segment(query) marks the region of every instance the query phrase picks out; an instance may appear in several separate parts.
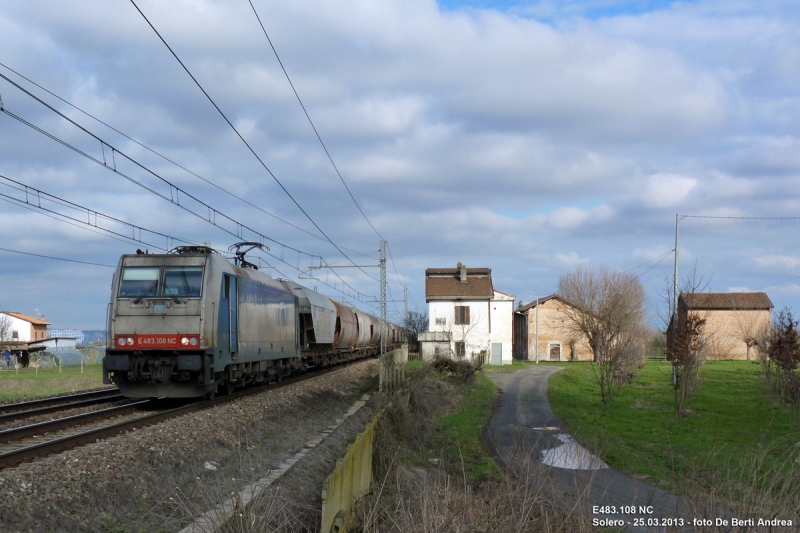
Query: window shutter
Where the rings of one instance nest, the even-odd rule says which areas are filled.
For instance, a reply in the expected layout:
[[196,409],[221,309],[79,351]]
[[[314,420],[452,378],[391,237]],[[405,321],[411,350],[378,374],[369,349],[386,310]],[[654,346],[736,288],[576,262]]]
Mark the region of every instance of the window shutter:
[[470,323],[470,309],[468,306],[464,306],[464,324],[469,325]]

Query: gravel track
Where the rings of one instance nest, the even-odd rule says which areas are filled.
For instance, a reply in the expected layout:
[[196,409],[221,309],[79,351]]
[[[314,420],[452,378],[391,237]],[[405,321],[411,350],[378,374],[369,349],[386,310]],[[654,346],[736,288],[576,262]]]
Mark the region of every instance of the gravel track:
[[111,402],[103,403],[87,406],[70,408],[68,405],[63,406],[63,409],[55,412],[28,417],[0,424],[0,431],[33,424],[90,412],[127,404],[133,401],[125,398]]
[[[363,393],[364,384],[377,374],[377,361],[369,360],[347,367],[333,373],[187,415],[12,468],[0,470],[0,499],[3,511],[0,515],[0,531],[17,532],[106,531],[116,533],[155,531],[173,531],[230,494],[231,488],[262,477],[295,452],[349,408]],[[363,421],[372,411],[371,407],[331,435],[331,441],[346,445],[363,427]],[[319,477],[336,460],[328,446],[321,446],[319,453],[332,455],[314,477]],[[303,467],[299,462],[287,476],[287,480]],[[303,494],[313,495],[315,490],[304,489]]]
[[34,400],[64,398],[66,402],[68,397],[79,392],[110,391],[115,390],[118,388],[115,386],[106,386],[76,391],[75,390],[51,395],[10,399],[0,401],[0,408],[11,404],[15,404]]

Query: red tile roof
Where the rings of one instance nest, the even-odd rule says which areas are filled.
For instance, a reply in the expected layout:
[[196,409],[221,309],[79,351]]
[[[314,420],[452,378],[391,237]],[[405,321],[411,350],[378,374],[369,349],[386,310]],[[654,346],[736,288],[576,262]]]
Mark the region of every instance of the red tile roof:
[[494,297],[494,293],[491,276],[491,268],[466,268],[467,281],[460,282],[460,268],[431,268],[426,270],[426,300],[490,300]]
[[738,293],[693,293],[681,294],[680,297],[688,307],[690,309],[711,309],[724,310],[728,309],[763,310],[772,309],[774,306],[765,292],[740,292]]
[[[561,301],[573,307],[577,307],[576,305],[560,296],[557,294],[550,294],[552,295],[545,296],[538,298],[538,304],[541,305],[548,301],[552,299],[556,299]],[[537,306],[537,300],[532,300],[529,304],[523,305],[515,310],[518,312],[524,312]]]
[[18,312],[6,311],[1,311],[2,313],[13,317],[18,319],[23,320],[35,325],[50,325],[50,323]]

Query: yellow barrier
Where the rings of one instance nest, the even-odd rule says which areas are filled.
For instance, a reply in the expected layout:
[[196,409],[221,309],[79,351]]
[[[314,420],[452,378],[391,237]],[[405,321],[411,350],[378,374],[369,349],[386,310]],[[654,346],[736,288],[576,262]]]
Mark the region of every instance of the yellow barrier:
[[354,442],[348,446],[345,457],[337,460],[336,466],[333,472],[326,481],[322,493],[322,510],[321,533],[345,533],[347,521],[351,518],[355,501],[369,490],[372,477],[373,444],[375,437],[377,422],[382,413],[378,413],[370,422],[362,433],[358,434]]

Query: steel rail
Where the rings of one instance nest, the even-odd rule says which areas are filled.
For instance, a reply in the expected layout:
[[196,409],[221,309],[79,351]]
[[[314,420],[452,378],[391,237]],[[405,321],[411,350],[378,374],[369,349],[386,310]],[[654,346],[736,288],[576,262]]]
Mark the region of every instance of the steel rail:
[[76,408],[122,400],[125,399],[122,395],[118,393],[114,395],[63,404],[35,409],[24,410],[6,414],[0,414],[0,424],[25,418]]
[[6,404],[0,405],[0,413],[15,409],[24,409],[34,407],[39,407],[72,400],[79,400],[92,398],[113,393],[120,393],[116,387],[109,387],[109,388],[98,390],[74,394],[39,399],[10,404]]
[[[118,434],[125,431],[154,424],[174,417],[202,410],[252,395],[287,386],[307,380],[314,379],[345,368],[351,365],[366,360],[360,359],[297,377],[288,378],[269,384],[250,388],[224,396],[219,396],[213,399],[200,401],[176,408],[164,410],[134,419],[32,445],[0,454],[0,469],[11,466],[49,454],[63,451]],[[152,402],[152,400],[142,400],[144,401],[120,407],[125,408]],[[86,414],[89,415],[121,408],[117,407]],[[73,420],[80,415],[60,420]],[[4,432],[0,432],[1,440]]]
[[0,431],[0,445],[24,438],[36,435],[42,435],[50,432],[107,418],[127,414],[136,411],[145,404],[149,403],[153,400],[148,399],[124,405],[89,412],[23,426]]

